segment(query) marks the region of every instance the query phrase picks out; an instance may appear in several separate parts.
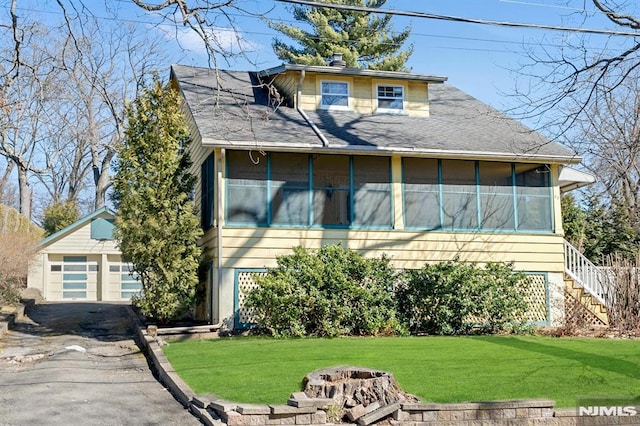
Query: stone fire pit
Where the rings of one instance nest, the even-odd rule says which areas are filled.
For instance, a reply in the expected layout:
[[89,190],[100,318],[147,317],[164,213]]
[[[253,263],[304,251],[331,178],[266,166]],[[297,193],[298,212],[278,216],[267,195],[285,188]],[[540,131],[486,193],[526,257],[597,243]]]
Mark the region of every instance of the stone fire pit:
[[419,402],[418,398],[402,391],[391,373],[367,368],[351,366],[340,366],[315,371],[305,376],[303,383],[304,393],[310,398],[331,398],[335,403],[336,409],[342,410],[335,414],[340,418],[357,411],[353,408],[382,407],[397,403],[408,403]]

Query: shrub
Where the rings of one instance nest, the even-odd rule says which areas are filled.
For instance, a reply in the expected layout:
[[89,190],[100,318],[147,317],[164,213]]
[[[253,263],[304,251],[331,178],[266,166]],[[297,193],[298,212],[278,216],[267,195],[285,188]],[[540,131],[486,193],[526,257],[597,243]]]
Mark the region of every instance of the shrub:
[[72,224],[78,220],[80,215],[79,209],[77,203],[73,201],[68,201],[64,202],[51,203],[43,212],[43,227],[45,231],[45,236],[48,236]]
[[513,272],[511,265],[506,264],[490,263],[484,269],[472,264],[450,261],[445,263],[426,265],[421,269],[405,271],[403,281],[396,290],[399,316],[413,334],[466,334],[472,331],[494,333],[512,329],[517,332],[522,324],[519,320],[528,308],[523,293],[523,285],[526,280],[525,274]]
[[247,306],[253,309],[259,328],[263,331],[278,337],[328,336],[353,335],[404,334],[404,330],[396,318],[393,287],[397,274],[390,266],[387,258],[365,258],[356,252],[337,245],[329,245],[317,250],[312,250],[296,247],[291,255],[277,257],[278,266],[268,271],[267,275],[257,279],[259,286],[248,295]]
[[20,290],[26,287],[29,263],[36,252],[34,246],[38,238],[33,235],[17,232],[10,232],[6,233],[0,233],[0,269],[0,303],[14,304],[20,301]]

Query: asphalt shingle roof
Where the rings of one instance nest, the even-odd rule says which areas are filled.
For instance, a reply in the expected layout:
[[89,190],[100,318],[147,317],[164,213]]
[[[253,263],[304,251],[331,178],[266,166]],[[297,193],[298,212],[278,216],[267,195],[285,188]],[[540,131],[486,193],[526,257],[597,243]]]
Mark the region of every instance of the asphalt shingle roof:
[[564,147],[546,138],[449,84],[429,84],[430,116],[426,118],[387,114],[360,114],[348,111],[304,110],[326,138],[330,146],[324,148],[321,140],[296,109],[283,104],[276,108],[269,105],[270,98],[267,87],[261,85],[254,73],[233,71],[217,71],[174,64],[172,71],[200,132],[203,144],[212,146],[296,150],[365,151],[394,153],[463,158],[525,159],[564,163],[577,163],[581,159]]

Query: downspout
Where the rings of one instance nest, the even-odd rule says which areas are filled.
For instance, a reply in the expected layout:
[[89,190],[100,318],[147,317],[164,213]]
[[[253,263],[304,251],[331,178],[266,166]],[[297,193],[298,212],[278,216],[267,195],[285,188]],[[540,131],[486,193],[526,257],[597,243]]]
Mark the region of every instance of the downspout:
[[305,69],[301,70],[300,78],[298,84],[296,96],[296,109],[309,125],[319,138],[322,141],[323,147],[328,147],[329,145],[328,141],[325,136],[320,130],[312,121],[308,116],[301,106],[302,90],[302,85],[305,78]]

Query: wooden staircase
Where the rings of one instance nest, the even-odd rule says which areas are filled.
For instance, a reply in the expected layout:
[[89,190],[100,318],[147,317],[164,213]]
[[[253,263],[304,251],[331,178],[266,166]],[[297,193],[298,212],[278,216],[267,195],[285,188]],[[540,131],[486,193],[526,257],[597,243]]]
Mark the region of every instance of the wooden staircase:
[[565,240],[565,315],[567,319],[584,325],[599,326],[609,326],[609,321],[606,304],[609,299],[614,284],[611,279],[598,267],[591,262],[578,250]]
[[586,290],[572,278],[565,276],[565,314],[567,319],[584,326],[595,326],[600,327],[609,325],[608,313],[606,306]]

